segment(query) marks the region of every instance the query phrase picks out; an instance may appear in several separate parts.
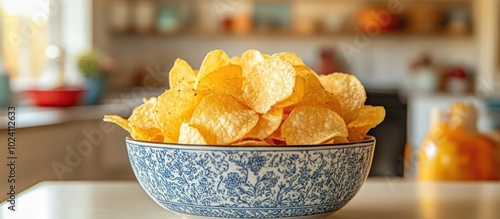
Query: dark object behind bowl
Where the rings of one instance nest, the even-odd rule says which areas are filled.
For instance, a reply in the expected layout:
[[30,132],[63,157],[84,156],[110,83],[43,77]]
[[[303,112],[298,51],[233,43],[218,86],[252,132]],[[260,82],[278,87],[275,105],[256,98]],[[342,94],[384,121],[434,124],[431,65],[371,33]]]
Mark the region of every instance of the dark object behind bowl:
[[396,90],[367,90],[367,105],[375,105],[384,106],[386,110],[386,118],[382,123],[368,133],[376,138],[376,147],[371,169],[369,176],[377,176],[392,177],[397,176],[402,177],[404,174],[404,151],[407,140],[407,107],[406,100],[401,98],[401,97]]

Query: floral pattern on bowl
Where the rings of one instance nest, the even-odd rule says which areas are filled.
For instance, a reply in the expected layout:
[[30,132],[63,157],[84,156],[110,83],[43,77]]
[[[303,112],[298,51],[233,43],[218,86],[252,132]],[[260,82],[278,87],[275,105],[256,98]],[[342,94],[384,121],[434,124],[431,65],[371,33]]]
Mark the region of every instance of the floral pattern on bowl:
[[171,211],[184,215],[221,218],[289,218],[330,214],[341,208],[354,197],[368,175],[374,151],[375,139],[371,137],[368,141],[338,145],[270,147],[236,147],[177,145],[161,143],[150,143],[127,139],[127,147],[132,168],[139,182],[148,195],[161,206]]

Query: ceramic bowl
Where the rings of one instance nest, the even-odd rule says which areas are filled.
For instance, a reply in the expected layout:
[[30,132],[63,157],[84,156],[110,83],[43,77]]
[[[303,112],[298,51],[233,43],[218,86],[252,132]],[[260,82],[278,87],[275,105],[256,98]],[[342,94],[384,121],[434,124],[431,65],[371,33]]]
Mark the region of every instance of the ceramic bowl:
[[126,141],[130,162],[136,177],[143,189],[157,204],[185,218],[321,218],[338,210],[347,204],[359,190],[368,175],[374,151],[375,141],[374,137],[367,137],[365,141],[333,145],[289,146],[254,146],[235,147],[231,146],[202,146],[144,142],[128,139]]
[[29,97],[33,102],[36,106],[47,107],[67,107],[71,106],[78,105],[81,97],[85,90],[79,87],[77,88],[67,88],[45,89],[34,89],[25,91]]

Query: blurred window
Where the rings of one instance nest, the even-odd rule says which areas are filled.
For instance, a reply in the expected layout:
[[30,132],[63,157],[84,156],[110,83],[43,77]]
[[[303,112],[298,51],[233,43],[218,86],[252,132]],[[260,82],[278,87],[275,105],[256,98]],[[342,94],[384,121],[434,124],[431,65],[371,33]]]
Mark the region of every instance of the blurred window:
[[66,84],[77,84],[81,82],[81,78],[76,66],[76,57],[81,53],[91,49],[92,45],[92,0],[0,0],[0,53],[6,70],[11,77],[14,91],[19,91],[37,85],[42,75],[47,69],[49,62],[45,53],[46,48],[51,44],[55,44],[61,46],[63,50],[64,69],[63,70]]
[[0,28],[1,50],[4,66],[10,76],[14,79],[26,77],[29,78],[37,77],[41,74],[45,67],[47,62],[44,53],[48,43],[48,22],[50,14],[48,6],[49,4],[47,0],[1,0],[0,18],[1,24]]

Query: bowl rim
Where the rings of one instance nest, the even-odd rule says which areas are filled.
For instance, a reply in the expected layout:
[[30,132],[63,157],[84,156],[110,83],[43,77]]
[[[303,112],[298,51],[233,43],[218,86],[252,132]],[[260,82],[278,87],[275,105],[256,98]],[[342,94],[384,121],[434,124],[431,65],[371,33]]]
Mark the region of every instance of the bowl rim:
[[375,136],[367,135],[364,140],[355,142],[350,142],[339,144],[327,144],[297,145],[275,146],[265,146],[261,145],[255,146],[225,145],[208,145],[186,144],[182,144],[159,142],[152,142],[132,139],[129,135],[126,139],[127,146],[129,143],[145,147],[159,148],[163,148],[167,149],[170,148],[179,149],[202,150],[264,150],[268,151],[287,150],[296,150],[305,149],[309,150],[320,149],[343,148],[348,147],[362,147],[370,145],[374,147],[376,140]]

